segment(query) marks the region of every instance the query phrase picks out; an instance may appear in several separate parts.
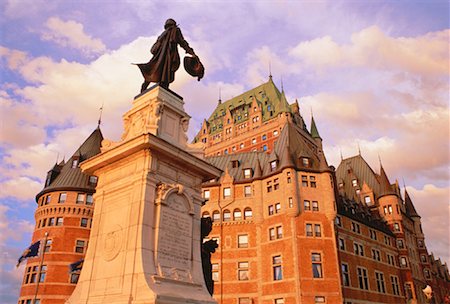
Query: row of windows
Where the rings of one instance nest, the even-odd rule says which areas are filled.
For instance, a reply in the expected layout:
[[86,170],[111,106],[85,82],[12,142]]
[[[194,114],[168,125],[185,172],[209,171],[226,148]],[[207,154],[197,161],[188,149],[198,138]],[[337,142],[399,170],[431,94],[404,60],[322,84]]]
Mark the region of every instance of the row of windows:
[[[236,151],[239,146],[239,149],[244,149],[245,147],[245,143],[241,143],[237,146],[232,146],[229,150],[228,148],[223,151],[225,155],[229,153],[231,149],[232,152]],[[232,134],[232,127],[225,129],[225,134],[227,135]],[[256,145],[258,141],[256,137],[251,139],[251,145]],[[268,135],[264,134],[261,137],[261,141],[265,141],[267,140],[267,136]],[[247,127],[246,123],[238,126],[238,129],[241,129]],[[274,137],[279,135],[279,131],[274,129],[273,133]],[[268,147],[265,143],[262,147],[262,151],[267,151]],[[220,134],[213,136],[213,140],[217,139],[221,137]],[[255,117],[253,118],[254,122],[259,120],[259,117]],[[204,138],[202,142],[206,143],[208,139]],[[220,155],[220,152],[217,152],[217,155]],[[254,152],[257,149],[253,149]],[[213,130],[214,132],[214,127]]]
[[[352,221],[351,224],[350,230],[355,233],[360,234],[362,234],[361,224]],[[373,229],[369,229],[369,235],[370,239],[377,241],[378,239],[378,232]],[[335,219],[335,224],[340,227],[344,227],[343,225],[342,218],[338,215]],[[384,235],[384,244],[391,246],[392,246],[392,244],[391,237]]]
[[[361,256],[365,256],[364,247],[361,243],[355,242],[353,242],[353,254]],[[371,249],[371,258],[377,261],[381,261],[381,252],[377,249],[372,248],[374,249]],[[386,253],[386,257],[385,262],[389,264],[390,265],[395,266],[395,259],[393,255]],[[338,242],[338,246],[340,250],[345,251],[346,251],[346,244],[344,239],[339,237]]]
[[40,304],[40,302],[41,304],[40,299],[35,299],[33,303],[33,299],[24,299],[26,300],[21,300],[17,303],[22,304]]
[[[45,282],[45,280],[47,272],[47,265],[42,265],[39,270],[39,266],[31,266],[27,267],[25,272],[23,284],[28,284],[41,283]],[[75,284],[78,282],[79,275],[79,271],[77,272],[70,273],[70,277],[69,279],[70,283]],[[22,302],[24,301],[26,300],[22,300]],[[29,302],[24,302],[27,303]],[[34,302],[37,303],[39,302]]]
[[[252,218],[252,209],[248,207],[246,209],[245,207],[243,214],[242,213],[241,209],[237,208],[233,210],[233,220],[238,221],[244,219],[244,220],[248,220]],[[231,216],[231,211],[227,209],[223,210],[223,215],[222,220],[225,221],[231,221],[232,217]],[[218,210],[214,210],[212,214],[212,221],[215,222],[219,222],[220,220],[220,213]],[[210,212],[206,211],[202,213],[202,217],[210,217]]]
[[[62,217],[53,217],[49,218],[45,218],[38,221],[37,228],[49,227],[54,226],[63,226],[64,224],[64,218]],[[86,218],[80,218],[80,227],[86,227],[91,228],[92,224],[92,219]]]
[[62,226],[63,224],[63,217],[53,217],[51,218],[45,218],[38,221],[37,228],[40,228],[54,226]]
[[[358,285],[357,287],[364,290],[369,290],[369,283],[368,272],[366,268],[361,267],[357,266],[356,269],[357,279]],[[385,281],[384,273],[375,270],[376,291],[383,293],[387,292]],[[350,269],[348,264],[342,262],[341,266],[341,270],[343,286],[351,286],[350,277]],[[399,277],[391,275],[390,278],[391,282],[392,294],[400,296]]]
[[[76,240],[75,245],[75,252],[78,253],[85,253],[85,251],[87,247],[87,241],[83,240]],[[50,252],[51,250],[52,243],[52,239],[47,239],[45,244],[44,245],[44,252]]]
[[[272,256],[272,261],[271,265],[272,269],[272,277],[273,281],[278,281],[283,280],[283,261],[281,255]],[[313,252],[311,255],[312,277],[315,278],[323,278],[322,259],[322,253]],[[241,281],[250,279],[250,269],[248,261],[239,261],[237,267],[237,279]],[[212,263],[212,277],[214,281],[219,281],[219,263]]]
[[[77,204],[81,204],[92,205],[93,203],[93,196],[92,194],[78,193],[77,196],[76,202]],[[51,199],[51,194],[42,197],[40,202],[40,206],[47,205],[50,203]],[[60,193],[58,199],[58,203],[65,203],[67,199],[67,192],[62,192],[64,193]]]

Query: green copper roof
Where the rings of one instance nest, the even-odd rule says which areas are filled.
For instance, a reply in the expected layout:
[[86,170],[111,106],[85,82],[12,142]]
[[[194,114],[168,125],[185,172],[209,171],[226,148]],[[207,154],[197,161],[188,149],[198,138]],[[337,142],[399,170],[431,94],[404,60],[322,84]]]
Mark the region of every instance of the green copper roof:
[[224,123],[224,116],[230,111],[235,124],[243,122],[249,119],[249,115],[252,103],[255,99],[262,112],[262,120],[263,122],[275,117],[280,113],[285,112],[292,112],[284,94],[280,92],[273,82],[271,77],[267,82],[261,85],[235,97],[227,101],[218,104],[216,108],[208,119],[211,135],[222,130]]

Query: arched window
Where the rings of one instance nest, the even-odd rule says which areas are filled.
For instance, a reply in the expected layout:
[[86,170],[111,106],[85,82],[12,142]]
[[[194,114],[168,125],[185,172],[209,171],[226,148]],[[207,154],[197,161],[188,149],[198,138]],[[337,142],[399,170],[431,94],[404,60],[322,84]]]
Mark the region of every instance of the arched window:
[[220,215],[219,211],[215,210],[212,214],[212,218],[213,222],[221,221],[220,220]]
[[223,211],[223,221],[230,221],[231,219],[231,212],[227,209]]
[[240,209],[234,209],[233,214],[233,219],[236,220],[241,220],[242,218],[242,213]]
[[244,219],[248,219],[252,218],[252,209],[248,207],[244,209]]
[[210,216],[209,212],[206,211],[202,213],[202,217],[205,218],[209,217]]

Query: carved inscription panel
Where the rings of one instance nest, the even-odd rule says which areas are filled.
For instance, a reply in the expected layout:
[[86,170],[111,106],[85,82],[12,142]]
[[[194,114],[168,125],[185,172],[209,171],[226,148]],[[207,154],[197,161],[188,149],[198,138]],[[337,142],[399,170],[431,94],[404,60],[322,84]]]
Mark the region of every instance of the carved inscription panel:
[[165,204],[161,204],[160,220],[158,236],[157,265],[162,269],[172,269],[175,278],[184,277],[180,273],[190,273],[192,254],[192,233],[193,219],[189,212],[189,204],[184,196],[173,193],[167,197]]

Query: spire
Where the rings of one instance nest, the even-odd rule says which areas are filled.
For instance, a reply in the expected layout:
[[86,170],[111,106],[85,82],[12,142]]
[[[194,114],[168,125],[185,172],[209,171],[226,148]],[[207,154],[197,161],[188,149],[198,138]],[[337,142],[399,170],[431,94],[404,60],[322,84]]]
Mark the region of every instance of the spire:
[[311,130],[310,132],[312,137],[315,138],[322,139],[319,134],[315,121],[313,115],[311,115],[311,126],[310,130]]
[[392,188],[390,182],[384,169],[381,162],[381,157],[380,159],[380,188],[381,192],[380,195],[393,194]]
[[361,156],[361,151],[359,142],[357,142],[358,150],[358,155]]
[[221,104],[222,103],[221,96],[221,89],[219,86],[219,95],[218,104]]
[[406,212],[409,216],[414,217],[420,217],[417,212],[407,191],[405,186],[404,192],[405,194],[405,204]]
[[340,147],[340,153],[341,161],[343,161],[343,157],[342,150]]
[[269,80],[272,80],[271,63],[270,59],[269,62]]
[[99,110],[100,112],[99,114],[98,125],[97,127],[99,128],[101,124],[101,121],[103,109],[104,104],[102,101],[102,105]]
[[283,83],[283,79],[281,76],[281,86],[282,92],[284,95],[284,87]]

